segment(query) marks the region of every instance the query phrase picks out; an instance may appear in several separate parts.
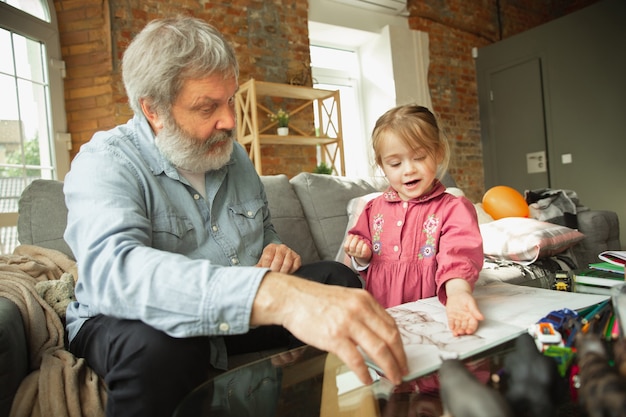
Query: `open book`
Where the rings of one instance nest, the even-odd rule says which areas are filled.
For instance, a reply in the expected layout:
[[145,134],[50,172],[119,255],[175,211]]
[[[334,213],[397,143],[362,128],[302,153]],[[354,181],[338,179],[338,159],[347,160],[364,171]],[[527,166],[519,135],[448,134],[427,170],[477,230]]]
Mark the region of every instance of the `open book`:
[[[513,339],[527,331],[530,326],[552,311],[567,308],[574,310],[585,308],[607,299],[606,295],[572,293],[503,283],[492,283],[487,285],[476,287],[474,292],[479,308],[485,317],[475,334],[455,337],[448,329],[445,308],[436,297],[429,298],[393,307],[387,310],[397,322],[402,336],[409,364],[409,373],[405,378],[406,382],[437,370],[441,364],[443,359],[454,358],[464,359]],[[366,357],[369,366],[380,372],[380,368]]]
[[601,260],[624,268],[626,264],[626,251],[604,251],[598,255]]

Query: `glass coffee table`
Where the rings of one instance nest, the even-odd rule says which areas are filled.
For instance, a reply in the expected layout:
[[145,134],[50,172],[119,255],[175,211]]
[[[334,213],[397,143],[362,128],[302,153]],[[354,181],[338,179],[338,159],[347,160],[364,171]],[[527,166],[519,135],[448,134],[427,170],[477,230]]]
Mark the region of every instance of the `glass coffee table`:
[[[299,417],[382,416],[386,417],[401,416],[437,417],[443,415],[443,407],[439,396],[437,372],[432,373],[395,387],[389,381],[374,374],[375,382],[368,386],[362,385],[345,364],[334,355],[306,346],[254,362],[221,374],[200,386],[184,399],[175,412],[174,417],[228,416],[237,417]],[[502,369],[505,356],[514,351],[514,340],[463,361],[480,381],[495,387],[493,377]],[[565,400],[560,406],[556,416],[583,416],[577,405]],[[567,383],[563,377],[564,387]]]

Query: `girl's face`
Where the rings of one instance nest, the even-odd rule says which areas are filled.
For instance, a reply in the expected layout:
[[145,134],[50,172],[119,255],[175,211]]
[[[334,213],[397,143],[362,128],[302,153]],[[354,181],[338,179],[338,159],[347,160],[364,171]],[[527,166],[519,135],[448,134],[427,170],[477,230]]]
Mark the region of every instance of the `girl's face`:
[[390,185],[399,195],[402,200],[408,200],[416,198],[428,193],[431,189],[436,176],[438,163],[434,158],[427,153],[424,149],[420,149],[416,152],[405,144],[404,142],[393,133],[386,133],[380,144],[381,167]]

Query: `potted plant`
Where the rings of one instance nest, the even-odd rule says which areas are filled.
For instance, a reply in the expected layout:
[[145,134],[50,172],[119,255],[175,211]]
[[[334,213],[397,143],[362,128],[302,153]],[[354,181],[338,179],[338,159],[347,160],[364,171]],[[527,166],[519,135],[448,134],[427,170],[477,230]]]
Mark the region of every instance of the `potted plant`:
[[326,163],[327,162],[321,161],[316,167],[313,172],[314,173],[331,175],[333,170],[331,166]]
[[278,135],[284,136],[288,135],[289,129],[288,131],[289,116],[288,112],[281,108],[276,113],[272,113],[268,115],[272,122],[276,122],[278,126],[277,131]]

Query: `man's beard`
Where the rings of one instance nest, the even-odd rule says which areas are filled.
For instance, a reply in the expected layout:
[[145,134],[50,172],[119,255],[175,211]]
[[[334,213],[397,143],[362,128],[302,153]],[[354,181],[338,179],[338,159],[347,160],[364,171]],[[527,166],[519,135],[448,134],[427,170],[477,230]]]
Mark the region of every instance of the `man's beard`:
[[165,158],[176,167],[195,173],[203,173],[208,171],[217,170],[221,168],[229,162],[233,148],[234,138],[234,130],[222,131],[217,131],[204,140],[200,140],[191,136],[182,129],[175,121],[172,117],[169,117],[161,131],[156,135],[155,142],[158,149]]

